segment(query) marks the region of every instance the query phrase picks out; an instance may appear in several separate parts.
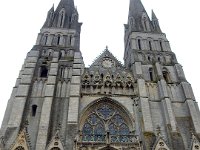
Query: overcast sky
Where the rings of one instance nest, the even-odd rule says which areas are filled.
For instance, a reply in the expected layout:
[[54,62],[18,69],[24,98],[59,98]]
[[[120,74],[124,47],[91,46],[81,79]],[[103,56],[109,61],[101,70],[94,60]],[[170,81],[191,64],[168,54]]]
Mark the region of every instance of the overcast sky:
[[[0,65],[1,70],[0,79],[0,123],[1,123],[7,103],[16,80],[27,53],[35,43],[37,35],[46,18],[47,11],[52,7],[53,3],[57,6],[59,0],[17,0],[9,1],[5,0],[1,2],[0,17],[1,22],[0,27],[1,34],[0,39],[1,46],[0,49],[1,54]],[[199,49],[200,37],[199,39],[200,31],[200,8],[199,10],[200,0],[141,0],[150,16],[151,9],[153,9],[159,19],[162,31],[166,34],[171,44],[172,50],[176,55],[179,62],[183,66],[187,79],[192,85],[196,98],[200,103],[200,92],[198,88],[200,81],[199,73],[200,73],[199,61],[200,47]],[[80,22],[83,22],[81,37],[81,49],[86,66],[88,66],[105,48],[108,44],[109,49],[119,60],[123,62],[123,54],[124,50],[123,39],[124,31],[123,24],[127,23],[129,3],[129,0],[75,0],[75,4],[78,9],[80,17]]]

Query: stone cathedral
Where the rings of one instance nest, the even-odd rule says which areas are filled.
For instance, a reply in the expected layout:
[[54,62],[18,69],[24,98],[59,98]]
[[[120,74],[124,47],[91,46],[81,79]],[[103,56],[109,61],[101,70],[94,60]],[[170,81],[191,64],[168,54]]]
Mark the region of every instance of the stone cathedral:
[[130,4],[128,18],[128,23],[124,25],[125,29],[124,38],[124,64],[120,63],[107,48],[103,52],[89,67],[85,67],[80,48],[80,35],[82,23],[78,21],[79,15],[73,0],[61,0],[57,8],[52,7],[48,12],[46,20],[38,35],[36,43],[27,55],[9,100],[0,132],[0,150],[200,150],[200,112],[190,84],[186,80],[182,67],[177,61],[175,54],[171,50],[169,42],[164,34],[161,30],[158,20],[154,12],[150,18],[140,0],[130,0]]

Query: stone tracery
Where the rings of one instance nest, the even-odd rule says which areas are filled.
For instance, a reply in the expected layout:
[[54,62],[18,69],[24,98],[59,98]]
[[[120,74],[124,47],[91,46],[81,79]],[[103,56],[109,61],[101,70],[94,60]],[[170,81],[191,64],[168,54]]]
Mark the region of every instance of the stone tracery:
[[100,103],[90,112],[87,118],[84,123],[82,130],[82,141],[87,142],[104,142],[106,141],[106,137],[109,133],[110,138],[110,142],[130,142],[130,136],[131,134],[129,126],[127,121],[121,113],[118,108],[109,103]]

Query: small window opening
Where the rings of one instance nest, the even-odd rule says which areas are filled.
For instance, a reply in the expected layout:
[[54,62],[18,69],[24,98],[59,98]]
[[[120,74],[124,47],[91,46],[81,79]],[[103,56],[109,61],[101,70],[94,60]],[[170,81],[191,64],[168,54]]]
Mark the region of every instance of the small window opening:
[[37,109],[37,105],[32,105],[32,115],[33,117],[36,116]]
[[142,40],[138,39],[138,47],[140,51],[141,49],[141,41]]
[[60,35],[58,35],[57,40],[57,45],[61,44],[60,43]]
[[90,77],[93,78],[93,75],[91,73]]
[[148,60],[151,61],[151,57],[149,56],[148,55]]
[[150,80],[153,81],[153,69],[151,68],[149,68],[149,72]]
[[149,43],[149,49],[152,50],[152,44],[150,40]]
[[65,68],[64,70],[63,65],[60,70],[60,77],[63,78],[64,76],[64,72]]
[[101,76],[102,80],[104,77],[104,75],[102,73]]
[[163,70],[162,73],[163,73],[163,77],[168,84],[170,81],[169,74],[167,70]]
[[47,45],[48,35],[45,35],[44,44],[45,45]]
[[163,50],[163,48],[162,41],[160,41],[160,48],[162,52]]
[[61,59],[62,55],[61,51],[59,54],[59,59]]
[[158,62],[161,62],[161,60],[159,56],[158,58]]
[[47,77],[48,71],[47,67],[45,66],[41,66],[41,70],[40,77],[45,78]]

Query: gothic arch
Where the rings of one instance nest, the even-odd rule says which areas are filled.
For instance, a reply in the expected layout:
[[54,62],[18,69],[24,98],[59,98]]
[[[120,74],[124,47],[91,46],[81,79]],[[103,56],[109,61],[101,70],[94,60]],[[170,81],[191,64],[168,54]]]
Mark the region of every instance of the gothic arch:
[[65,9],[63,8],[59,13],[59,15],[57,27],[63,27],[64,26],[65,16]]
[[131,136],[134,130],[133,120],[130,116],[128,112],[122,105],[117,102],[116,102],[111,99],[106,97],[101,99],[97,100],[89,105],[88,107],[84,109],[82,115],[80,119],[80,123],[79,130],[81,131],[82,135],[82,141],[94,141],[98,142],[105,141],[105,138],[108,133],[111,138],[111,142],[128,142],[129,140],[130,134]]
[[142,15],[141,21],[142,19],[142,24],[144,31],[151,31],[149,18],[148,17],[147,13],[144,12]]
[[26,136],[27,132],[26,134],[26,129],[25,129],[21,131],[18,135],[15,141],[12,145],[10,149],[13,150],[28,150],[29,148],[29,143],[26,141],[29,141],[29,139],[27,139],[27,134]]

